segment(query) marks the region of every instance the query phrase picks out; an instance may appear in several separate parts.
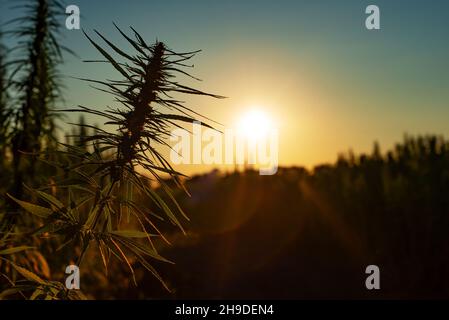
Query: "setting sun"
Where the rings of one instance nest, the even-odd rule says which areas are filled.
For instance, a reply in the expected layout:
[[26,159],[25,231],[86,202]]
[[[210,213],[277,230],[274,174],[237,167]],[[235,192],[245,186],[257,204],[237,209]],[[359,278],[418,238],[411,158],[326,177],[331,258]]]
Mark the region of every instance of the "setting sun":
[[237,125],[238,132],[244,137],[250,140],[258,140],[262,139],[267,136],[270,131],[275,128],[272,119],[264,112],[258,109],[253,109],[248,112],[241,117]]

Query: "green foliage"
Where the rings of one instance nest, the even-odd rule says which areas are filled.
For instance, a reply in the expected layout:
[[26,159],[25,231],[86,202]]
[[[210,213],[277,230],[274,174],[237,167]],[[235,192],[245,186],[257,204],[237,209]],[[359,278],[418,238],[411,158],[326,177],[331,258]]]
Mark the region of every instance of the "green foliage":
[[10,22],[19,24],[17,28],[9,33],[21,40],[20,44],[14,49],[24,53],[24,54],[9,62],[12,69],[11,76],[14,86],[21,94],[19,99],[20,107],[17,111],[17,118],[16,129],[18,133],[17,142],[19,150],[36,152],[40,151],[42,141],[46,139],[47,143],[53,138],[54,124],[54,116],[50,114],[50,110],[61,95],[61,80],[58,74],[58,65],[62,63],[62,52],[68,50],[59,44],[58,33],[61,26],[60,21],[65,9],[58,0],[33,0],[23,6],[24,16]]
[[8,105],[9,96],[8,93],[8,89],[9,85],[7,77],[6,62],[6,49],[1,42],[2,38],[2,35],[0,31],[0,170],[5,173],[6,167],[7,145],[9,144],[10,132],[11,111]]
[[[68,50],[59,44],[58,34],[60,26],[60,19],[64,12],[63,8],[58,0],[31,0],[16,6],[23,11],[23,16],[12,20],[8,23],[13,28],[5,33],[16,39],[18,44],[11,50],[14,58],[7,62],[8,72],[8,82],[14,97],[11,102],[11,114],[7,115],[11,125],[10,131],[9,154],[12,158],[12,184],[9,188],[9,192],[16,197],[24,198],[23,184],[40,183],[41,175],[36,174],[36,170],[43,171],[42,167],[37,168],[38,164],[35,157],[43,148],[54,148],[55,115],[50,111],[61,96],[61,80],[58,74],[58,68],[62,61],[62,52]],[[7,207],[9,214],[2,228],[12,228],[17,221],[19,214],[17,206],[12,202],[8,202]],[[34,158],[29,155],[33,154]]]
[[7,261],[22,278],[21,280],[16,283],[10,288],[0,292],[0,300],[19,294],[22,296],[31,300],[41,299],[46,300],[58,300],[62,299],[79,300],[83,300],[87,298],[81,292],[76,290],[67,290],[62,283],[54,281],[46,281],[34,273],[12,262],[0,257],[1,260]]
[[[5,288],[1,288],[0,293],[0,300],[19,296],[33,300],[36,299],[44,299],[48,300],[59,299],[81,299],[85,298],[81,292],[68,292],[62,283],[55,281],[49,281],[44,279],[29,269],[21,266],[16,263],[19,254],[23,254],[36,248],[28,246],[13,246],[14,239],[10,235],[6,234],[0,238],[0,276],[2,280],[6,280],[10,285]],[[12,280],[8,275],[8,273],[14,278]],[[9,269],[9,272],[5,271]]]
[[[42,66],[55,65],[60,62],[60,50],[57,43],[46,43],[44,39],[51,34],[51,29],[57,25],[50,22],[39,35],[39,41],[34,37],[33,28],[26,27],[16,35],[30,36],[33,41],[27,59],[14,61],[11,65],[17,68],[11,73],[24,75],[20,81],[14,82],[15,88],[24,93],[22,106],[18,113],[12,150],[14,158],[15,182],[8,198],[17,212],[22,210],[31,214],[22,218],[22,225],[16,225],[15,243],[22,241],[22,246],[0,248],[0,254],[24,255],[31,246],[26,245],[20,237],[31,234],[31,243],[36,242],[43,248],[42,240],[51,246],[42,252],[53,254],[55,245],[60,253],[68,257],[67,262],[56,259],[59,264],[68,264],[70,259],[82,268],[91,259],[85,259],[86,255],[93,254],[100,258],[106,272],[111,268],[116,268],[115,260],[126,266],[137,285],[135,264],[139,263],[168,289],[152,262],[173,263],[160,255],[158,251],[159,241],[169,242],[157,225],[167,222],[183,231],[181,218],[188,219],[172,195],[172,190],[162,176],[168,175],[181,188],[180,178],[182,174],[175,171],[162,155],[160,147],[168,147],[166,140],[170,134],[170,129],[184,122],[192,123],[198,114],[169,95],[174,94],[191,94],[222,98],[178,83],[173,78],[178,74],[186,75],[184,62],[192,58],[196,52],[178,54],[170,50],[161,41],[149,46],[135,30],[133,39],[117,28],[136,52],[131,56],[97,33],[118,56],[126,61],[117,61],[107,51],[86,35],[89,41],[124,79],[115,81],[83,80],[105,86],[105,90],[114,95],[122,106],[102,111],[81,106],[62,112],[78,112],[99,115],[105,118],[105,127],[116,126],[116,132],[86,124],[82,115],[73,142],[62,143],[56,148],[49,148],[40,153],[40,161],[55,168],[56,176],[48,177],[50,184],[41,184],[40,188],[29,187],[23,183],[23,174],[33,172],[23,167],[24,156],[21,151],[38,152],[45,135],[52,126],[53,117],[46,111],[56,100],[58,88],[54,84],[53,71],[48,70],[41,74]],[[60,283],[48,280],[11,259],[1,258],[5,265],[10,267],[2,274],[9,279],[8,274],[21,277],[18,281],[9,281],[12,287],[3,292],[1,296],[19,295],[32,299],[43,299],[77,298]],[[57,6],[56,2],[36,1],[37,16],[32,22],[41,26],[52,19],[52,7]],[[157,209],[151,211],[142,204],[148,201],[154,203]],[[151,186],[156,181],[163,191],[162,195]],[[31,146],[27,137],[32,133],[37,144]],[[27,191],[27,198],[22,190],[24,185]],[[43,117],[36,120],[37,112]],[[4,229],[7,236],[11,229]],[[142,169],[151,176],[142,174]],[[20,227],[28,231],[18,231]]]
[[[169,174],[178,185],[181,174],[175,171],[155,145],[168,146],[165,141],[169,136],[169,130],[178,121],[191,122],[196,121],[191,111],[179,101],[165,98],[174,92],[209,96],[221,98],[180,84],[172,80],[176,73],[188,74],[180,69],[183,65],[182,62],[191,59],[196,52],[178,54],[170,50],[161,42],[157,42],[153,45],[147,45],[141,36],[134,30],[135,39],[130,38],[117,28],[135,50],[135,55],[130,55],[118,48],[97,32],[100,37],[126,62],[117,62],[108,52],[86,35],[89,41],[125,79],[107,82],[95,80],[84,80],[105,86],[110,93],[116,96],[122,107],[103,111],[82,106],[64,111],[99,115],[105,118],[105,124],[117,126],[117,132],[110,132],[95,127],[95,133],[89,136],[84,130],[78,140],[82,142],[82,146],[64,145],[67,150],[59,151],[73,161],[71,165],[53,164],[65,172],[71,172],[74,177],[60,181],[56,184],[56,188],[66,188],[73,197],[64,205],[53,197],[38,190],[36,196],[49,205],[53,211],[48,217],[45,226],[66,233],[70,230],[70,239],[78,239],[78,244],[82,249],[78,260],[79,264],[93,241],[99,249],[105,268],[111,255],[127,264],[134,278],[134,272],[130,256],[159,279],[161,279],[147,259],[169,262],[158,254],[152,238],[165,239],[153,220],[154,216],[132,198],[136,193],[149,199],[158,206],[168,220],[182,230],[182,224],[179,219],[178,215],[186,217],[171,195],[171,190],[160,174]],[[168,197],[174,202],[176,210],[173,210],[151,186],[149,177],[140,173],[137,168],[145,169],[162,187]],[[133,218],[141,230],[119,230],[125,213]],[[32,213],[44,215],[49,212],[39,207],[32,207],[30,203],[18,203]],[[165,113],[163,109],[181,111],[183,115]],[[134,240],[143,238],[147,240],[147,244]],[[79,123],[80,128],[91,127],[83,123]],[[154,234],[150,234],[148,230],[152,230]],[[79,210],[82,206],[85,210]]]

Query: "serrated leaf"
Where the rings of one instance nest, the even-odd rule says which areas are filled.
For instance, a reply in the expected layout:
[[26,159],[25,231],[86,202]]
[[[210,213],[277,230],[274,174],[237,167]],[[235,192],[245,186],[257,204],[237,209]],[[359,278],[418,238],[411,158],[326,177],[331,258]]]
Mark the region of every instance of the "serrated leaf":
[[153,236],[153,235],[145,233],[145,232],[134,230],[115,230],[115,231],[108,232],[110,233],[121,237],[132,238],[146,238],[149,236]]
[[34,273],[30,271],[11,262],[11,264],[17,272],[18,272],[25,278],[30,281],[38,283],[44,285],[46,285],[46,281],[45,281],[39,277],[39,276]]
[[157,192],[146,186],[145,185],[142,181],[137,180],[139,184],[141,190],[145,193],[152,199],[154,200],[157,205],[161,208],[171,221],[180,228],[180,229],[185,235],[185,231],[181,224],[172,211],[165,202],[157,193]]
[[40,287],[36,289],[33,293],[30,298],[30,300],[36,300],[40,295],[44,293],[44,292]]
[[32,249],[35,247],[25,246],[18,246],[20,247],[16,247],[10,248],[0,251],[0,255],[8,255],[16,253],[30,249]]
[[10,296],[20,292],[24,290],[24,288],[22,287],[13,287],[15,288],[10,288],[5,290],[1,292],[0,293],[0,299],[2,299],[8,296]]
[[88,298],[79,290],[70,290],[69,293],[69,299],[72,300],[88,300]]
[[47,202],[48,203],[54,206],[58,209],[60,209],[64,208],[64,204],[53,196],[49,194],[42,191],[37,191],[38,196]]
[[149,264],[144,258],[137,254],[138,255],[136,255],[139,261],[145,269],[151,272],[160,282],[168,292],[172,292],[171,291],[163,279],[159,274],[154,267]]
[[118,71],[129,80],[132,81],[132,80],[128,74],[126,72],[110,55],[102,48],[95,42],[83,31],[84,34],[94,47],[110,62],[117,71]]
[[117,238],[117,242],[118,241],[136,254],[136,252],[139,252],[146,255],[163,262],[169,263],[173,263],[173,262],[161,256],[155,251],[151,248],[133,240],[127,238],[125,239],[121,238]]
[[32,214],[42,218],[48,218],[53,212],[51,209],[47,208],[37,205],[24,201],[19,200],[15,198],[9,194],[7,194],[10,198],[20,205],[23,209]]

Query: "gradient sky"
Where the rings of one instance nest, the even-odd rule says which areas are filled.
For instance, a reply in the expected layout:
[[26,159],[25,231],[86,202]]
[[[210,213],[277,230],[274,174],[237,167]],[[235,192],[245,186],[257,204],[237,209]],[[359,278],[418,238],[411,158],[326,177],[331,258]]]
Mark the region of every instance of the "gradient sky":
[[[272,116],[280,128],[280,165],[304,165],[310,167],[316,164],[335,161],[337,153],[351,148],[356,152],[369,152],[375,140],[379,141],[384,150],[401,141],[404,134],[443,134],[449,138],[449,1],[435,0],[379,0],[365,1],[361,0],[267,1],[262,0],[242,1],[126,1],[74,0],[69,3],[79,5],[82,14],[81,25],[90,35],[95,28],[117,44],[128,48],[113,27],[112,20],[124,29],[131,25],[148,40],[160,39],[173,49],[181,51],[200,49],[204,51],[194,59],[195,67],[192,73],[204,80],[196,86],[204,90],[228,96],[226,100],[217,101],[209,98],[194,98],[186,99],[196,110],[230,127],[252,106],[258,106]],[[66,79],[66,106],[71,107],[79,104],[101,108],[112,101],[109,97],[92,89],[85,83],[72,79]],[[101,79],[118,77],[109,66],[83,63],[79,58],[68,57],[61,70],[64,75]],[[63,30],[64,42],[83,59],[100,58],[80,31]],[[369,31],[364,28],[365,9],[368,4],[377,4],[381,11],[381,31]],[[1,22],[14,17],[20,12],[6,9],[13,2],[2,0],[0,14]],[[190,173],[211,169],[196,166],[185,169]]]

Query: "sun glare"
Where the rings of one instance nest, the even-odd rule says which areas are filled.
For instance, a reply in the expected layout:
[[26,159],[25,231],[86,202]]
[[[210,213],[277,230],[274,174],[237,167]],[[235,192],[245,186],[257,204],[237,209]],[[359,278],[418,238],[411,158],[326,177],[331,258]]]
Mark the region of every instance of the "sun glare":
[[257,140],[265,138],[273,128],[273,123],[269,116],[264,112],[258,109],[253,109],[248,112],[242,116],[238,123],[237,127],[240,134],[246,138],[252,140]]

